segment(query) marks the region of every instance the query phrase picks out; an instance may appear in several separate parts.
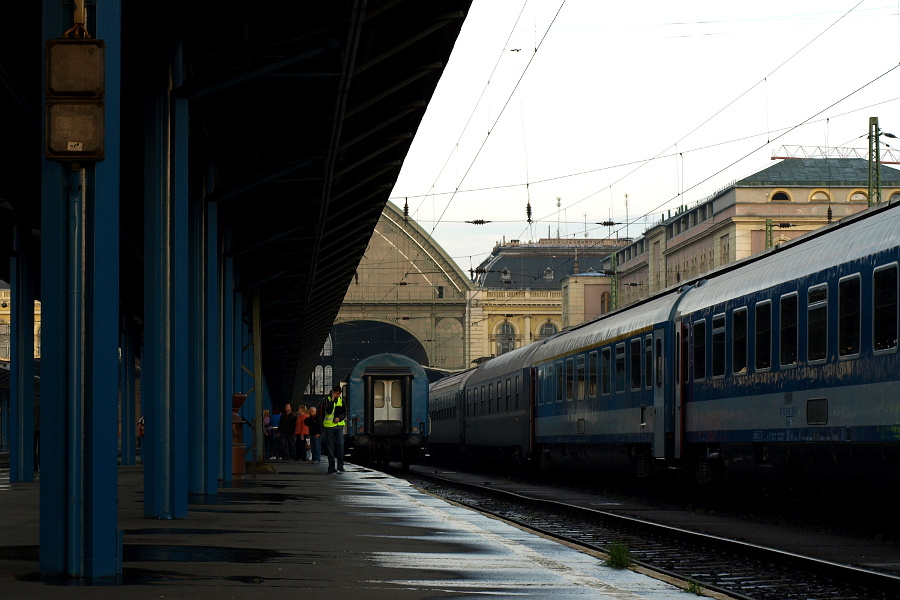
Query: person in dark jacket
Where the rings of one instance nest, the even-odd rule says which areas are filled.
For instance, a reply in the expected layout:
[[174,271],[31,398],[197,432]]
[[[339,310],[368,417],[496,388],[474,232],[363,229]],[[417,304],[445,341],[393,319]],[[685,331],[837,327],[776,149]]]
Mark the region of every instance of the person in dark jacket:
[[311,461],[315,463],[321,462],[321,450],[322,434],[323,434],[321,421],[316,407],[310,407],[306,419],[306,423],[309,433],[308,433],[311,445],[312,455]]
[[292,408],[290,404],[286,404],[278,426],[278,437],[280,438],[282,446],[282,460],[292,460],[296,455],[295,438],[296,416],[292,413]]

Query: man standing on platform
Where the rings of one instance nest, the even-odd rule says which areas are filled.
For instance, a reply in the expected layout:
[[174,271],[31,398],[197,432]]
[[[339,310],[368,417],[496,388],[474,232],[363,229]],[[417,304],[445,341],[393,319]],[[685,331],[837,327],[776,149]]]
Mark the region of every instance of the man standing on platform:
[[282,448],[282,460],[292,460],[295,456],[296,449],[295,446],[295,434],[296,418],[292,412],[292,408],[290,404],[286,404],[278,426],[278,436],[281,440]]
[[325,399],[323,426],[325,431],[326,449],[328,460],[328,473],[344,473],[344,425],[347,411],[342,397],[340,385],[333,385],[330,397]]

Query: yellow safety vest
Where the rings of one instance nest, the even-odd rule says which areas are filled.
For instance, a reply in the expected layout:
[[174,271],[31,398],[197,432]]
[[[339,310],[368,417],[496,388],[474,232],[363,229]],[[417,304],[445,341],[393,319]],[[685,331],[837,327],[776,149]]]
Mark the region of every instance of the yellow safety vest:
[[341,427],[345,424],[343,420],[336,422],[334,420],[334,415],[336,410],[338,406],[343,406],[343,399],[340,395],[335,401],[331,412],[326,413],[323,424],[325,428]]

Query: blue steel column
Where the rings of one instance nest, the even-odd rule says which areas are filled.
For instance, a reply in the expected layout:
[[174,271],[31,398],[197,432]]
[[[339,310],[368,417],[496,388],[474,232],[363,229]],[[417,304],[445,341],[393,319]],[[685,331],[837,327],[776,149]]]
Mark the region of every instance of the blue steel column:
[[142,372],[142,401],[145,417],[145,444],[141,454],[145,465],[145,517],[162,519],[185,518],[187,514],[187,335],[187,108],[187,100],[173,100],[172,89],[180,83],[180,54],[176,52],[172,62],[168,88],[150,103],[148,114],[145,234],[147,265],[145,272],[145,321],[144,368]]
[[[223,436],[220,448],[219,479],[228,485],[232,480],[232,420],[231,395],[235,388],[234,373],[236,346],[234,325],[235,317],[233,258],[223,255],[222,276],[220,292],[222,311],[220,321],[222,325],[221,349],[222,371],[222,378],[223,386],[220,392],[221,397],[220,412],[221,417],[220,430]],[[223,249],[229,248],[227,233],[223,238]]]
[[[40,573],[92,578],[113,577],[121,572],[121,537],[117,529],[118,280],[119,198],[120,31],[121,11],[119,0],[96,0],[96,34],[106,42],[106,160],[96,165],[62,165],[42,161],[42,353],[43,357],[41,419],[43,440],[53,440],[43,448],[41,486]],[[70,11],[59,1],[45,0],[43,15],[44,40],[57,37],[66,29]]]
[[206,234],[205,242],[206,268],[206,324],[205,333],[206,379],[205,416],[206,450],[205,481],[204,485],[205,493],[211,494],[216,492],[221,452],[220,448],[225,440],[222,434],[222,410],[224,402],[221,385],[222,379],[221,345],[220,278],[218,229],[218,204],[206,202],[205,206]]
[[35,440],[34,381],[34,280],[32,264],[34,253],[30,239],[30,232],[23,234],[22,222],[14,225],[13,256],[10,262],[11,308],[11,350],[10,373],[10,426],[8,431],[10,440],[10,483],[34,481],[35,461],[34,444]]
[[207,350],[206,283],[206,225],[205,200],[189,202],[189,234],[188,238],[189,256],[189,303],[188,342],[189,364],[194,366],[188,372],[188,406],[189,494],[210,494],[216,491],[215,484],[210,490],[207,473],[209,450],[207,444],[209,421],[206,392],[207,380]]

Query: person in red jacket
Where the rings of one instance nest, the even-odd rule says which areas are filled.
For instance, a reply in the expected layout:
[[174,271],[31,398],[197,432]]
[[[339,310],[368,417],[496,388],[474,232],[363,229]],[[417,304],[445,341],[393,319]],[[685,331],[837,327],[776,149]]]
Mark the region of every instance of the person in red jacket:
[[307,461],[307,452],[310,447],[309,436],[309,430],[306,424],[306,419],[308,414],[306,405],[300,405],[298,408],[298,414],[295,429],[296,451],[296,461]]

